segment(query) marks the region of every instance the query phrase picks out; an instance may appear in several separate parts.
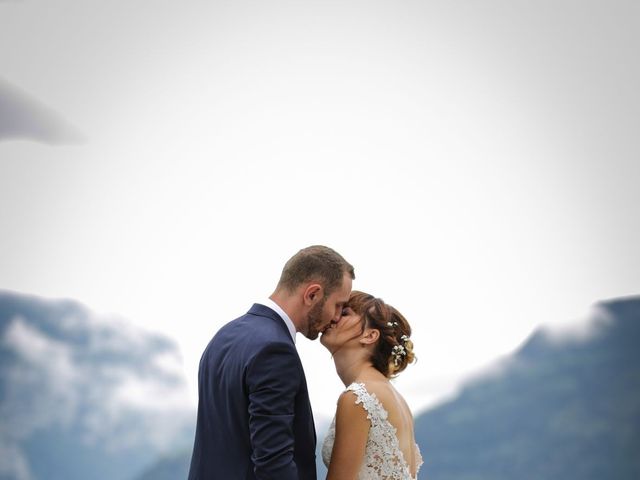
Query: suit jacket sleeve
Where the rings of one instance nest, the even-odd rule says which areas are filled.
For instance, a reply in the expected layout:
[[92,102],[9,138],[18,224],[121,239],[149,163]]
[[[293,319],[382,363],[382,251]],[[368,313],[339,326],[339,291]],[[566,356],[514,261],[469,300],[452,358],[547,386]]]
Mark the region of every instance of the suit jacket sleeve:
[[294,429],[295,401],[302,378],[301,364],[294,346],[290,344],[276,343],[267,346],[255,355],[247,367],[246,378],[248,398],[249,427],[255,478],[262,480],[298,480],[298,470],[294,460]]

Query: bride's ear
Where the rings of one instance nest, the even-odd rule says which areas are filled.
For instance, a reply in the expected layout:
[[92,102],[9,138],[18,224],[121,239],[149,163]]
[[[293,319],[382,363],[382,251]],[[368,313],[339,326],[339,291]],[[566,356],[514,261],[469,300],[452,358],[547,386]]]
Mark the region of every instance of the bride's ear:
[[378,329],[370,328],[365,328],[362,338],[361,337],[360,342],[363,346],[375,344],[380,337],[380,332]]

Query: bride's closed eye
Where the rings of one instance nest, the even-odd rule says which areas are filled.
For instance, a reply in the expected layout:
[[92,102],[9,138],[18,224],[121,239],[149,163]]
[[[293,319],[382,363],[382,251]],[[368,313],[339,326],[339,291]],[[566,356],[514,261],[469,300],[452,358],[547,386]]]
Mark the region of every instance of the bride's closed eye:
[[347,307],[345,307],[342,309],[341,316],[347,316],[352,312],[351,308]]

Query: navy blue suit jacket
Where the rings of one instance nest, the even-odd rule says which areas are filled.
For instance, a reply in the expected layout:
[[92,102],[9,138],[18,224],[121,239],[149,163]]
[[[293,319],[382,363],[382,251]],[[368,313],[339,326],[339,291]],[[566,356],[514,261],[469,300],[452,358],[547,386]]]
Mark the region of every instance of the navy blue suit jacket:
[[288,329],[278,314],[266,306],[254,304],[247,314],[227,324],[218,331],[204,351],[199,367],[199,400],[195,440],[188,480],[247,480],[251,479],[290,480],[316,480],[315,452],[316,436],[303,367]]

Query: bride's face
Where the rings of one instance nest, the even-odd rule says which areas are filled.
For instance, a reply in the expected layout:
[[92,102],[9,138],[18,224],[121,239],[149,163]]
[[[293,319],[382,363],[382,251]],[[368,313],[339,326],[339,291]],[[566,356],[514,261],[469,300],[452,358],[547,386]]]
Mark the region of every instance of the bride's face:
[[349,307],[344,307],[338,323],[331,323],[329,327],[324,330],[320,339],[321,344],[331,351],[332,354],[344,347],[351,342],[357,344],[357,340],[363,335],[363,321],[362,316],[356,313]]

